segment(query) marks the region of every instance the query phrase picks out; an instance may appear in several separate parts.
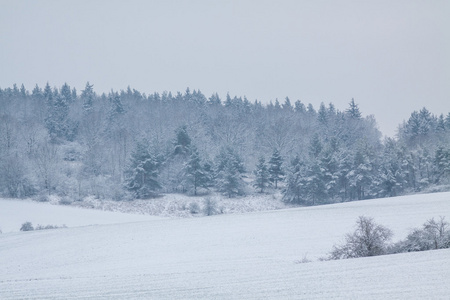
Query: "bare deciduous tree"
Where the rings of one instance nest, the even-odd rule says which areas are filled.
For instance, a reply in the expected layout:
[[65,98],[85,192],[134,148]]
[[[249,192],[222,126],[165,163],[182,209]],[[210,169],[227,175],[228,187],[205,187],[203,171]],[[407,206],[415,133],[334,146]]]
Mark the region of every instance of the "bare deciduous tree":
[[365,216],[360,216],[357,221],[355,231],[346,235],[346,242],[342,245],[334,246],[334,248],[330,255],[330,259],[341,259],[363,257],[373,256],[386,254],[387,242],[392,238],[392,231],[384,226],[375,223],[373,219]]

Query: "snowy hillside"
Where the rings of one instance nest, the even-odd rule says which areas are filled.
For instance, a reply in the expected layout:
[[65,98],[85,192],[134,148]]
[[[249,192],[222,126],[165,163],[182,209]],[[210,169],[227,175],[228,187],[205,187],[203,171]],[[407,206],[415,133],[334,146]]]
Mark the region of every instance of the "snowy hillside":
[[103,211],[77,208],[58,205],[52,205],[48,203],[41,203],[27,200],[5,199],[0,199],[0,228],[4,233],[18,231],[24,222],[30,222],[34,225],[53,225],[60,226],[65,225],[69,227],[103,224],[108,224],[123,223],[159,219],[158,217]]
[[[223,299],[438,299],[447,299],[450,292],[450,250],[443,250],[337,261],[317,261],[329,252],[334,244],[340,242],[344,234],[350,231],[358,215],[367,215],[394,231],[394,240],[404,238],[411,228],[419,226],[429,218],[443,215],[450,219],[450,192],[353,202],[331,205],[263,212],[185,219],[154,219],[150,221],[28,232],[13,232],[0,234],[0,299],[150,299]],[[310,263],[299,263],[305,256],[314,261]]]

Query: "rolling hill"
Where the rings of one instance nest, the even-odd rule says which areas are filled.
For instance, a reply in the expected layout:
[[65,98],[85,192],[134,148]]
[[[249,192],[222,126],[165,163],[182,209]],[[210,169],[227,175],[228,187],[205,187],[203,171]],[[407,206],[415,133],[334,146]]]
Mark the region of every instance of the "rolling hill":
[[[357,217],[361,215],[369,216],[394,231],[394,240],[403,239],[412,228],[421,226],[427,219],[441,215],[450,217],[450,193],[432,194],[407,196],[274,211],[184,219],[161,219],[150,217],[146,220],[134,220],[128,214],[124,217],[117,213],[117,222],[112,215],[107,221],[84,218],[83,226],[31,232],[11,232],[4,230],[0,237],[0,299],[448,299],[450,294],[450,249],[336,261],[319,261],[352,229]],[[25,221],[20,210],[7,215],[0,213],[0,227],[4,219],[17,219],[19,223]],[[51,220],[50,213],[44,207],[33,212]],[[1,212],[15,202],[10,200],[0,200]],[[61,222],[74,212],[58,212]],[[313,262],[300,263],[305,257]],[[89,212],[80,209],[82,214]]]

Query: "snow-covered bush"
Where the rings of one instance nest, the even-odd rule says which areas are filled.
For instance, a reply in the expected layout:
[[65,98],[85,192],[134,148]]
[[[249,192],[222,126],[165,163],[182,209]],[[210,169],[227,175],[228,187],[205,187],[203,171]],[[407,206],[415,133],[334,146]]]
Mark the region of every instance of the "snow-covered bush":
[[38,202],[49,202],[49,198],[47,194],[43,193],[40,194],[35,196],[33,199]]
[[205,197],[203,204],[204,204],[203,209],[203,213],[207,216],[209,216],[214,215],[218,213],[217,205],[216,202],[209,197],[207,197],[206,199]]
[[67,196],[63,196],[59,201],[59,204],[64,205],[71,205],[73,201],[72,200],[71,198]]
[[408,235],[406,239],[395,244],[392,248],[391,252],[394,253],[421,251],[436,249],[450,248],[450,232],[449,223],[445,221],[445,217],[441,217],[437,222],[433,218],[424,223],[421,229],[416,228]]
[[45,226],[41,225],[37,225],[35,229],[36,230],[45,230],[54,229],[63,228],[67,228],[67,226],[65,225],[60,226],[54,225],[47,225]]
[[27,222],[23,223],[20,229],[20,231],[33,231],[34,229],[34,228],[31,222]]
[[197,202],[191,202],[189,205],[189,212],[192,214],[198,214],[200,211],[200,207]]
[[343,259],[352,258],[373,256],[386,254],[388,246],[387,243],[392,237],[392,231],[384,226],[375,223],[373,219],[368,217],[360,216],[357,221],[356,228],[354,232],[346,235],[345,242],[343,245],[335,245],[330,255],[330,259]]

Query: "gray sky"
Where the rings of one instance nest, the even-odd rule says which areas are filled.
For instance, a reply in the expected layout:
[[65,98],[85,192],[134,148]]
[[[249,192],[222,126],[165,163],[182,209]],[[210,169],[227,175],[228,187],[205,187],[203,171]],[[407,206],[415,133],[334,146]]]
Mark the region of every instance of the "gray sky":
[[282,103],[286,96],[318,107],[321,102],[333,102],[338,109],[345,110],[353,97],[364,115],[374,114],[381,131],[392,137],[399,123],[408,118],[411,112],[425,106],[435,114],[450,113],[450,1],[426,0],[322,1],[318,0],[268,1],[255,0],[251,1],[92,1],[40,1],[0,0],[0,87],[4,88],[23,83],[29,91],[37,84],[43,88],[47,81],[53,86],[60,86],[65,82],[81,91],[89,80],[97,92],[125,89],[128,85],[142,92],[185,91],[186,87],[201,90],[207,97],[217,91],[223,100],[228,91],[231,95],[245,96],[251,101],[257,99],[265,103],[278,98]]

